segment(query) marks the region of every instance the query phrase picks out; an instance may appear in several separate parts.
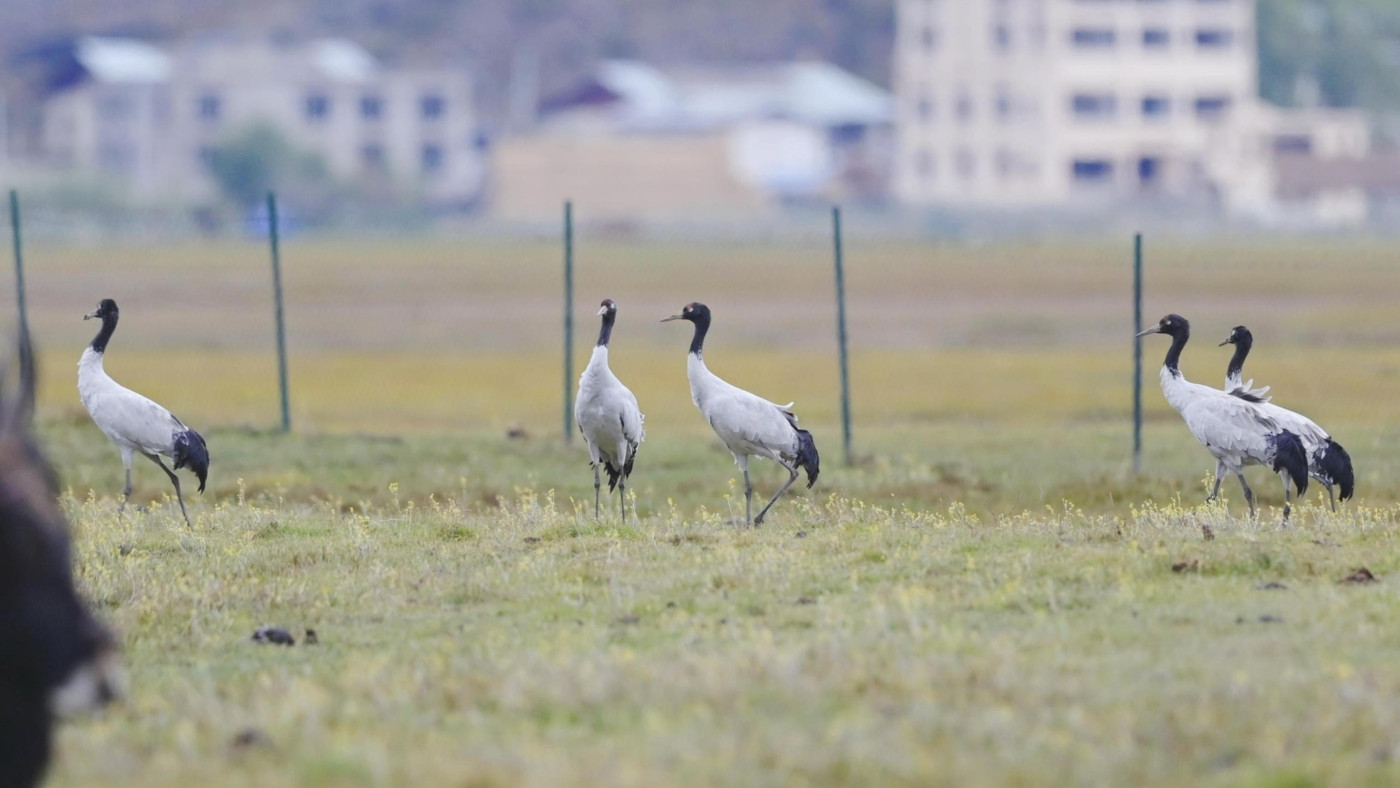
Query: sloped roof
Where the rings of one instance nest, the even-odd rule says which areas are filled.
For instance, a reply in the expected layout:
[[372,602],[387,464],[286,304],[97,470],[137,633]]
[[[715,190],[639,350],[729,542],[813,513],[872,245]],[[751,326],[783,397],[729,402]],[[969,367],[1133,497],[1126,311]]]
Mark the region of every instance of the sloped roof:
[[[613,60],[602,62],[588,82],[545,104],[546,111],[559,111],[583,105],[611,104],[618,125],[638,129],[683,129],[716,127],[751,119],[780,118],[821,126],[864,125],[891,122],[893,100],[886,90],[828,63],[817,61],[736,66],[703,66],[663,68],[637,61]],[[568,99],[590,97],[589,102]],[[611,95],[614,101],[598,101]]]
[[169,80],[171,73],[171,59],[158,48],[150,44],[133,39],[100,37],[83,37],[77,41],[74,54],[77,61],[93,79],[103,82],[121,84],[154,84]]

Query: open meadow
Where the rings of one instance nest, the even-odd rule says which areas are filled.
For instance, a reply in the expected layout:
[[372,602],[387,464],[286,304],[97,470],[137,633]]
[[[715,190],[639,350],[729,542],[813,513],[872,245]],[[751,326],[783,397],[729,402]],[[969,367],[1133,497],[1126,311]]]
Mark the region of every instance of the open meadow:
[[[1220,504],[1201,505],[1213,463],[1165,403],[1156,382],[1166,338],[1144,339],[1145,452],[1142,473],[1131,472],[1131,244],[1059,242],[982,245],[851,240],[847,249],[856,463],[842,463],[830,252],[822,240],[734,243],[590,238],[577,251],[575,374],[586,364],[603,296],[619,302],[611,366],[639,397],[648,432],[631,485],[637,519],[592,518],[592,478],[581,443],[561,441],[560,250],[553,241],[292,239],[284,246],[294,434],[279,436],[267,255],[257,243],[88,245],[42,241],[29,247],[30,322],[42,350],[41,436],[63,479],[82,588],[122,637],[130,687],[123,703],[64,727],[52,785],[1107,785],[1391,785],[1400,777],[1400,456],[1400,285],[1393,243],[1338,240],[1149,243],[1145,321],[1178,311],[1194,323],[1182,368],[1190,379],[1219,387],[1230,349],[1215,347],[1240,322],[1256,334],[1246,375],[1330,430],[1356,460],[1358,497],[1333,516],[1312,487],[1290,526],[1279,526],[1280,484],[1260,468],[1247,472],[1264,506],[1252,523],[1232,479]],[[744,501],[734,465],[690,403],[684,368],[689,325],[656,323],[692,300],[715,310],[705,360],[719,376],[796,409],[824,455],[816,489],[793,491],[756,530],[734,525]],[[106,296],[123,308],[105,367],[114,378],[164,404],[207,437],[213,461],[208,493],[189,496],[194,527],[186,528],[157,468],[137,464],[135,509],[116,519],[122,463],[78,403],[73,365],[96,327],[80,318]],[[248,642],[259,625],[316,630],[320,643],[285,649]],[[782,471],[755,463],[756,496],[772,494]],[[1341,582],[1364,566],[1378,582]]]

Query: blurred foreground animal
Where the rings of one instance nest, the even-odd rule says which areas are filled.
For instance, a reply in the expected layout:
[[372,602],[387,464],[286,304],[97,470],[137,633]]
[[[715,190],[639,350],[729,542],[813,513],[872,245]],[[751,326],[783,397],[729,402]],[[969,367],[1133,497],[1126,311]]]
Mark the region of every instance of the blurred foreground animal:
[[[1340,488],[1340,500],[1345,501],[1354,496],[1354,472],[1351,459],[1345,449],[1317,424],[1303,415],[1266,401],[1260,404],[1265,413],[1284,428],[1298,435],[1306,451],[1310,476],[1322,483],[1327,491],[1332,511],[1337,511],[1338,496],[1334,492],[1334,485]],[[1227,390],[1234,395],[1238,392],[1261,393],[1269,389],[1249,390],[1253,382],[1241,383],[1243,365],[1252,347],[1252,334],[1246,326],[1236,326],[1221,345],[1234,344],[1235,350],[1227,369]]]
[[1234,473],[1240,481],[1252,517],[1256,515],[1254,496],[1241,470],[1247,465],[1266,465],[1279,474],[1285,489],[1284,521],[1291,514],[1292,484],[1296,484],[1300,497],[1306,489],[1308,478],[1306,453],[1298,436],[1268,416],[1261,407],[1261,399],[1241,390],[1231,393],[1187,381],[1179,368],[1180,355],[1190,336],[1190,323],[1180,315],[1170,314],[1160,320],[1158,325],[1140,332],[1137,337],[1160,332],[1173,339],[1160,372],[1160,383],[1167,401],[1181,414],[1191,432],[1217,460],[1214,488],[1206,501],[1216,499],[1226,471]]
[[168,476],[174,486],[185,523],[190,524],[181,491],[179,477],[161,460],[162,456],[172,458],[175,470],[188,467],[199,480],[199,493],[204,492],[209,464],[209,455],[203,437],[187,426],[162,406],[116,383],[104,370],[103,361],[108,344],[118,323],[119,313],[116,301],[103,299],[96,310],[85,315],[83,319],[100,318],[103,326],[79,360],[78,388],[82,402],[98,427],[120,450],[125,472],[125,484],[118,517],[123,513],[132,490],[131,472],[133,455],[139,454],[157,464]]
[[58,482],[30,433],[35,387],[34,359],[26,337],[21,338],[18,392],[6,392],[8,370],[0,370],[0,786],[27,788],[41,781],[50,757],[52,728],[55,718],[111,701],[117,693],[117,667],[112,639],[76,593],[71,567],[69,531],[57,502]]
[[575,419],[586,443],[594,476],[595,502],[595,517],[600,516],[600,466],[607,472],[609,493],[616,489],[620,490],[622,521],[626,519],[626,486],[633,469],[638,446],[645,438],[643,425],[644,419],[635,396],[611,371],[609,365],[609,343],[617,312],[616,304],[610,299],[604,299],[598,314],[601,318],[601,328],[590,362],[580,377],[575,406]]
[[[798,467],[806,471],[809,489],[819,476],[819,453],[810,432],[797,427],[798,419],[792,411],[793,402],[783,407],[731,385],[709,371],[703,360],[703,344],[711,322],[711,312],[705,304],[691,302],[681,312],[661,321],[684,320],[694,323],[694,333],[687,360],[687,369],[693,402],[732,454],[744,477],[746,502],[746,522],[758,525],[778,499],[799,477]],[[773,460],[789,471],[790,478],[754,518],[752,512],[752,485],[748,471],[749,458],[754,456]]]

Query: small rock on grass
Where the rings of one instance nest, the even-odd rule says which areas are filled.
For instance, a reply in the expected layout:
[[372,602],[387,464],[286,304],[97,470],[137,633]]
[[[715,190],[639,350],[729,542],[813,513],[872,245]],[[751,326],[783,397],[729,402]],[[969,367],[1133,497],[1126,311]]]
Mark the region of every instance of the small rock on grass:
[[254,643],[288,646],[295,646],[295,638],[285,629],[274,627],[263,627],[254,632],[251,639]]
[[1190,562],[1185,561],[1174,563],[1171,568],[1173,572],[1178,574],[1190,572],[1199,572],[1199,560],[1192,560]]
[[1266,583],[1256,586],[1256,590],[1287,590],[1288,587],[1284,584],[1276,581]]
[[1339,581],[1346,584],[1365,584],[1378,582],[1378,579],[1368,568],[1362,567],[1357,569],[1351,574]]
[[249,727],[240,731],[231,739],[230,744],[233,749],[238,750],[257,748],[267,748],[272,746],[272,741],[266,733],[257,728]]

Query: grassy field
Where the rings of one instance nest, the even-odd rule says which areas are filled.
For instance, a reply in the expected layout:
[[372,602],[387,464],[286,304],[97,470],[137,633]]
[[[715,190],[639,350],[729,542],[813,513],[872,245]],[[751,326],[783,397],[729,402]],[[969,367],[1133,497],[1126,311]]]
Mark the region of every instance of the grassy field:
[[[132,686],[123,704],[65,727],[53,785],[1105,785],[1388,785],[1400,778],[1400,618],[1396,597],[1400,528],[1400,329],[1393,247],[1377,243],[1177,244],[1149,249],[1148,320],[1174,310],[1192,319],[1197,333],[1182,362],[1188,377],[1218,386],[1229,352],[1215,346],[1237,322],[1250,325],[1258,341],[1248,374],[1331,429],[1357,461],[1359,500],[1334,517],[1313,494],[1288,527],[1278,526],[1279,484],[1257,469],[1250,476],[1265,505],[1259,523],[1246,520],[1233,482],[1224,505],[1201,506],[1211,461],[1163,402],[1154,375],[1167,342],[1147,341],[1145,469],[1134,475],[1129,460],[1131,322],[1126,244],[967,246],[853,242],[849,251],[856,464],[841,463],[829,269],[824,246],[586,241],[580,245],[578,362],[582,369],[603,295],[621,304],[612,366],[639,396],[649,427],[633,486],[637,520],[594,519],[584,449],[560,442],[558,248],[541,242],[292,242],[286,247],[295,434],[272,435],[276,398],[264,257],[256,246],[37,246],[30,251],[31,310],[44,353],[43,438],[65,481],[83,587],[122,636]],[[693,299],[716,309],[706,360],[718,374],[797,409],[824,452],[822,480],[778,505],[764,528],[735,527],[744,504],[731,461],[690,404],[683,368],[688,328],[654,322]],[[209,437],[214,471],[186,529],[155,468],[137,466],[137,511],[117,522],[121,462],[78,405],[72,365],[95,326],[78,318],[106,295],[124,308],[106,367],[119,380],[165,403]],[[320,644],[283,649],[247,642],[265,624],[318,631]],[[759,465],[758,494],[773,490],[782,472]],[[1364,565],[1380,582],[1339,582]]]

